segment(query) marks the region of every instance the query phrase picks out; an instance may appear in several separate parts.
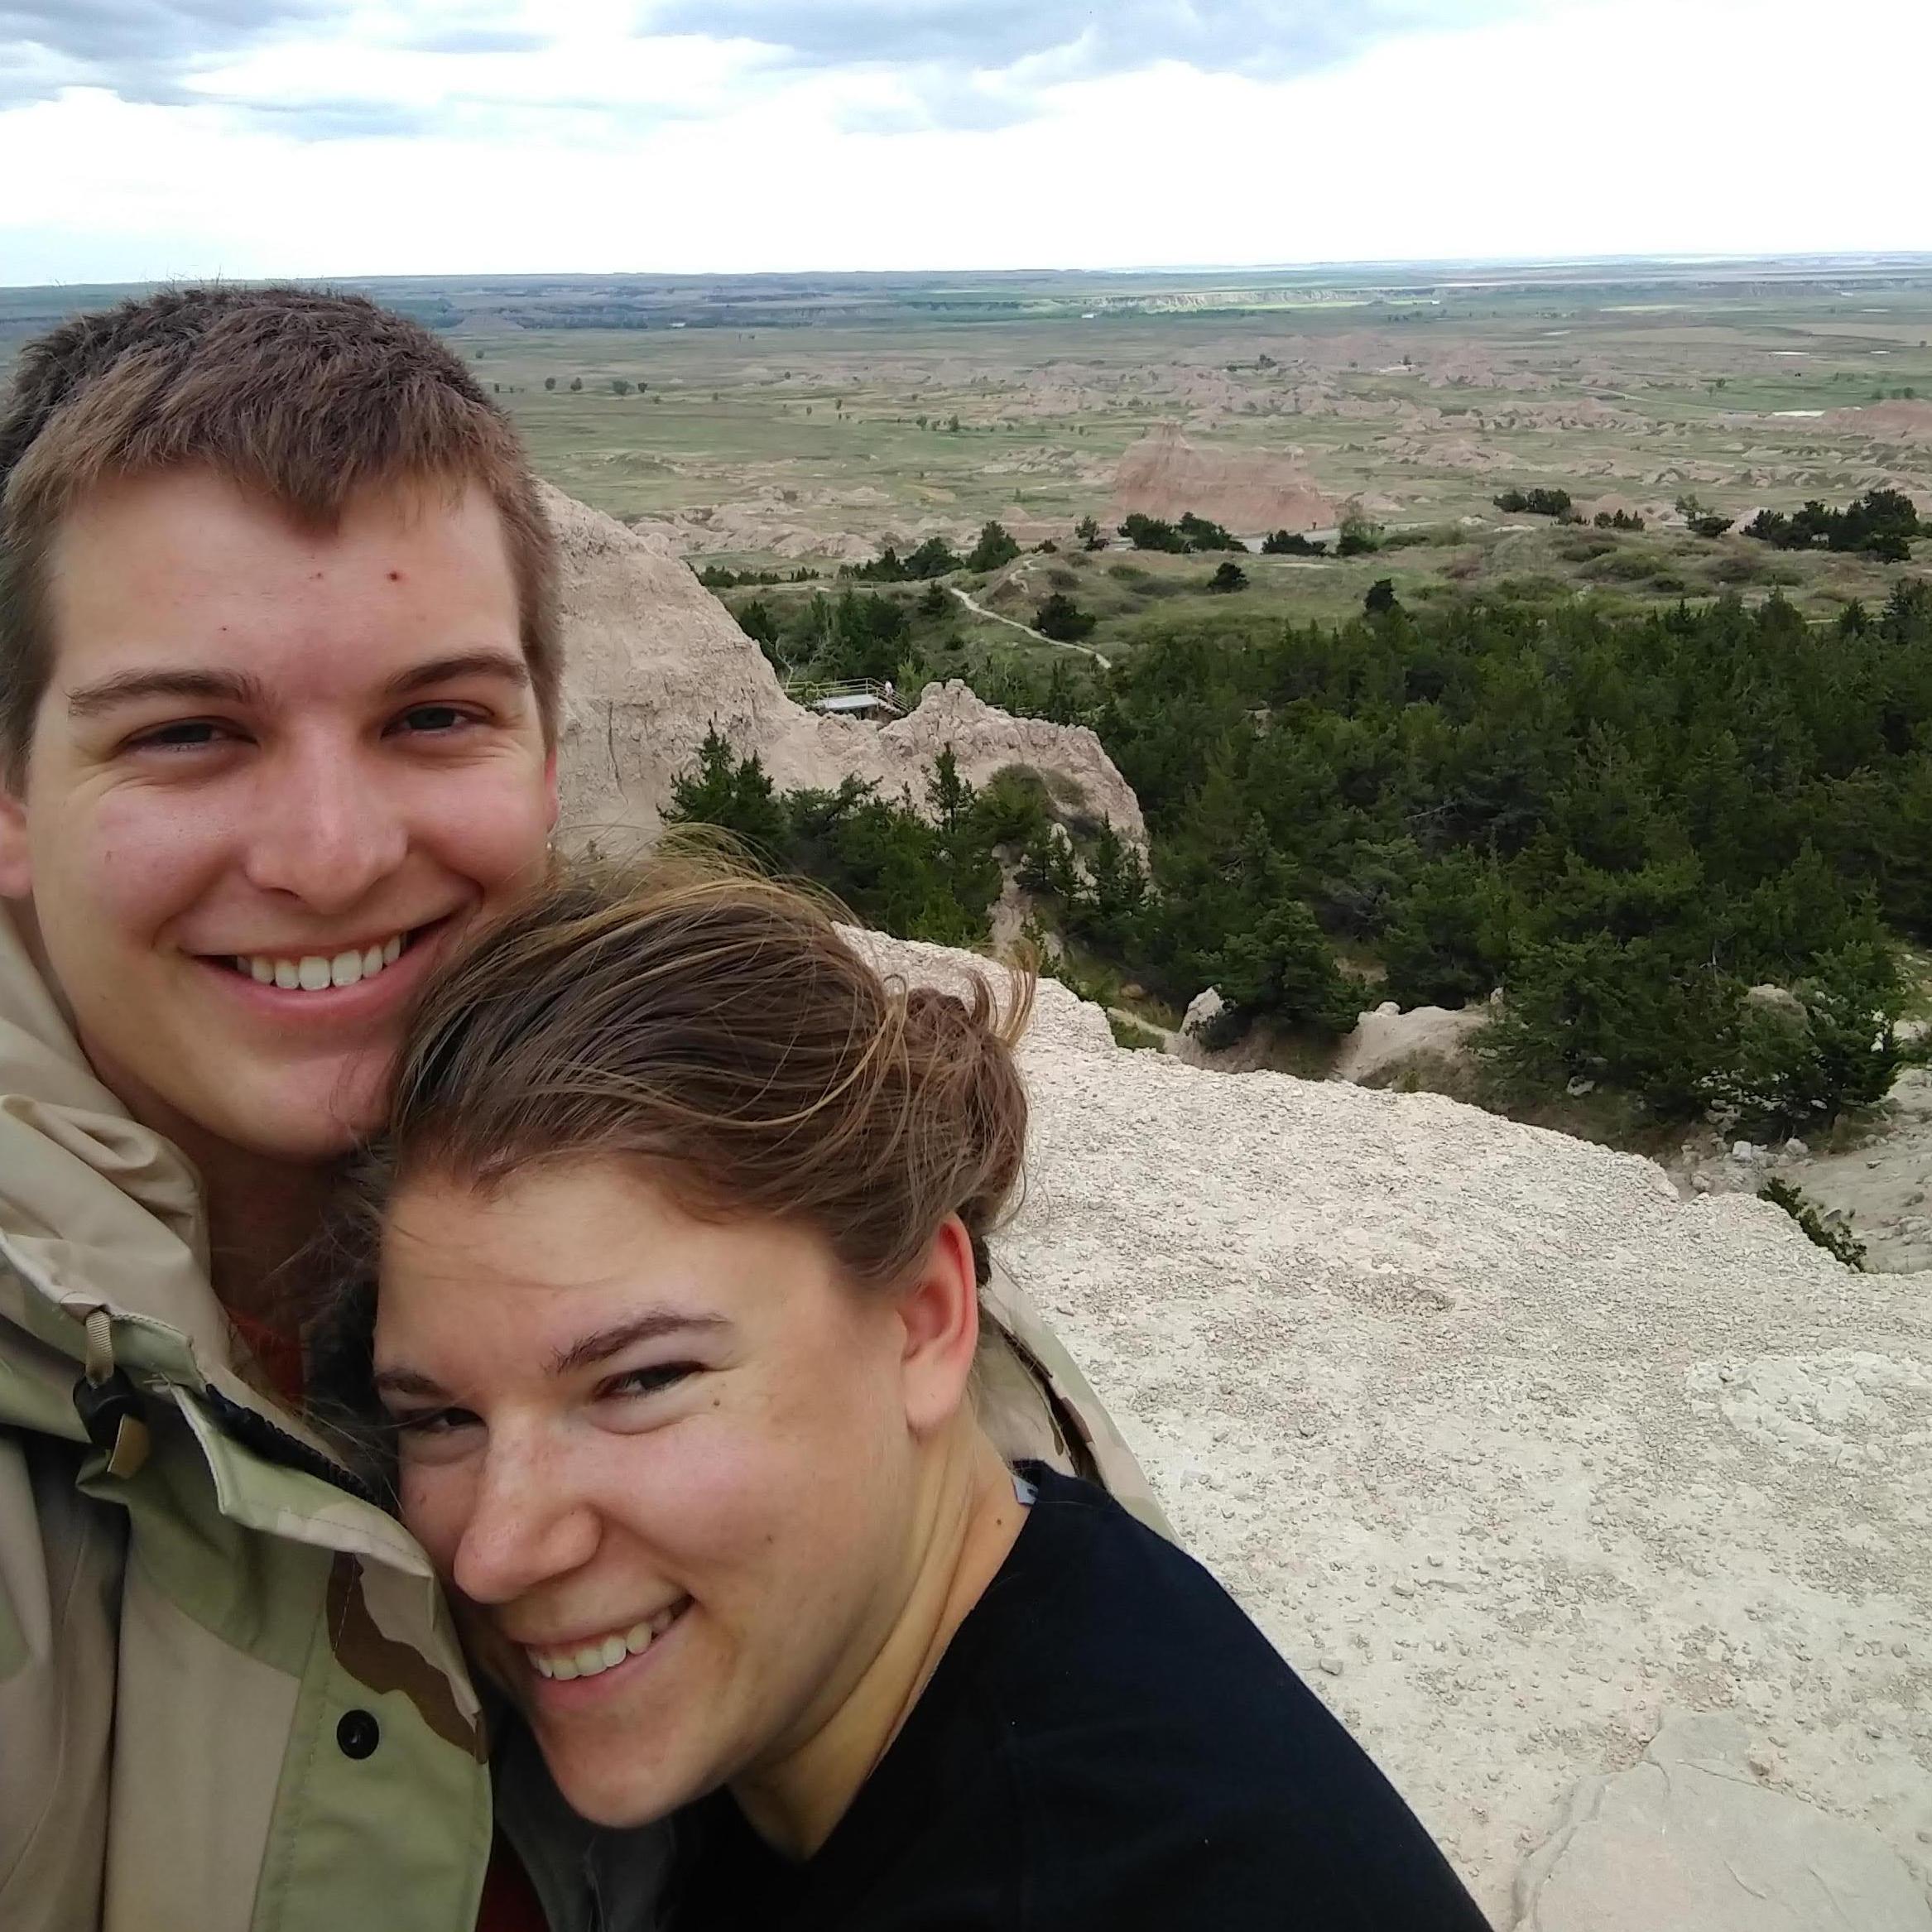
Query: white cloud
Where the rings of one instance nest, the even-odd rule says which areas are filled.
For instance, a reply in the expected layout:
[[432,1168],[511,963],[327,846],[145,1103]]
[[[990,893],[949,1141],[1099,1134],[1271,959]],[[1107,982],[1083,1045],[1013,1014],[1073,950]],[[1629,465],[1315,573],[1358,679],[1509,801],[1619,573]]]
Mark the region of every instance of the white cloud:
[[[135,105],[96,88],[0,113],[0,176],[16,185],[0,217],[0,281],[112,280],[186,276],[1098,266],[1540,255],[1932,248],[1914,113],[1886,112],[1875,70],[1909,76],[1932,63],[1932,12],[1918,0],[1845,0],[1828,36],[1800,0],[1548,0],[1531,17],[1387,39],[1343,65],[1287,80],[1203,71],[1177,63],[1079,79],[1028,79],[1035,117],[985,128],[929,124],[919,79],[890,66],[779,65],[745,42],[632,38],[627,7],[599,0],[532,54],[436,50],[461,22],[379,8],[347,40],[261,44],[202,74],[205,106]],[[220,103],[222,98],[343,113],[341,137],[317,142]],[[402,132],[356,131],[352,115],[374,104]],[[506,10],[487,24],[514,36],[528,18]]]

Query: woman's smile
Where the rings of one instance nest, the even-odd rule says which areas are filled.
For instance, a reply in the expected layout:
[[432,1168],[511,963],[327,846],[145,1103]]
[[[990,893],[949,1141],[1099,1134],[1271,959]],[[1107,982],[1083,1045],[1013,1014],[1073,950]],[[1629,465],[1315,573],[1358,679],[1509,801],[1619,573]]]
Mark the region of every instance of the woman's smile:
[[640,1619],[624,1629],[571,1645],[544,1646],[517,1646],[525,1665],[521,1691],[527,1711],[539,1728],[576,1713],[598,1709],[678,1666],[678,1653],[692,1600],[685,1596],[652,1617]]

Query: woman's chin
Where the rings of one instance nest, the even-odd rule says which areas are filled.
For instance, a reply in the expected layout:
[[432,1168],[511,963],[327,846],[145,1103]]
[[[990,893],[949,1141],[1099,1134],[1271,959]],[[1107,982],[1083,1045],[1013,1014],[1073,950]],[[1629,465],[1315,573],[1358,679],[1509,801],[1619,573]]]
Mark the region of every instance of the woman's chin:
[[594,1825],[613,1830],[637,1829],[655,1824],[707,1792],[699,1781],[640,1776],[632,1750],[630,1762],[617,1762],[607,1767],[580,1761],[574,1757],[544,1752],[559,1791],[574,1812]]

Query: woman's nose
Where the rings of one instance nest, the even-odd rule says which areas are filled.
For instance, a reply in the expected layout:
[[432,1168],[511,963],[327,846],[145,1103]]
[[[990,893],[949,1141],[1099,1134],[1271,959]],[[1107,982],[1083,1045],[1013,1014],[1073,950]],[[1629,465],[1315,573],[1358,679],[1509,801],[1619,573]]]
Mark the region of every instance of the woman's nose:
[[571,1486],[554,1459],[541,1457],[524,1444],[491,1447],[456,1552],[452,1579],[467,1598],[483,1605],[503,1603],[582,1567],[594,1556],[599,1540],[596,1511]]

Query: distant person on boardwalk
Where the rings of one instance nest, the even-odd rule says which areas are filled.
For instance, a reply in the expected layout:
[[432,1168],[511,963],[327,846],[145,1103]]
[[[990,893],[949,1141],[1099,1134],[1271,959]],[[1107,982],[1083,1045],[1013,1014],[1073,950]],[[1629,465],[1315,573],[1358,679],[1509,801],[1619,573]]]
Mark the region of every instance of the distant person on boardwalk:
[[[458,357],[420,327],[360,299],[293,290],[183,288],[73,319],[24,348],[0,416],[0,1921],[8,1932],[469,1932],[472,1926],[580,1925],[591,1912],[582,1830],[559,1804],[554,1831],[525,1832],[529,1872],[492,1853],[490,1732],[422,1551],[297,1413],[306,1372],[286,1265],[315,1235],[343,1156],[382,1120],[403,1009],[454,940],[541,882],[554,819],[560,675],[554,541],[518,439]],[[1058,1364],[1056,1387],[1002,1355],[1002,1412],[1016,1442],[1082,1439],[1130,1492],[1135,1477],[1072,1369],[1014,1301],[1030,1363]],[[650,1833],[616,1848],[649,1860]]]
[[[1096,1487],[999,1451],[980,1425],[972,1389],[989,1243],[1020,1179],[1027,1109],[1011,1044],[1026,1002],[892,986],[857,957],[818,905],[762,879],[661,863],[640,879],[560,881],[467,949],[411,1020],[361,1252],[337,1319],[344,1387],[381,1407],[401,1512],[449,1584],[469,1651],[521,1715],[564,1799],[618,1835],[672,1818],[669,1868],[633,1876],[673,1932],[1481,1932],[1482,1919],[1433,1843],[1376,1768],[1206,1572]],[[524,1826],[512,1766],[498,1809],[512,1837]],[[621,1923],[642,1902],[618,1882],[602,1895]]]

